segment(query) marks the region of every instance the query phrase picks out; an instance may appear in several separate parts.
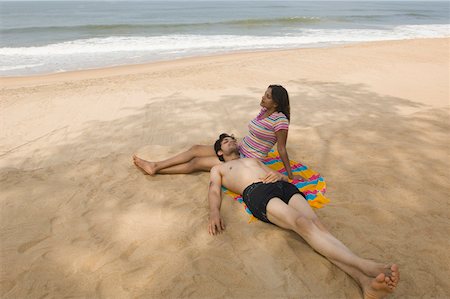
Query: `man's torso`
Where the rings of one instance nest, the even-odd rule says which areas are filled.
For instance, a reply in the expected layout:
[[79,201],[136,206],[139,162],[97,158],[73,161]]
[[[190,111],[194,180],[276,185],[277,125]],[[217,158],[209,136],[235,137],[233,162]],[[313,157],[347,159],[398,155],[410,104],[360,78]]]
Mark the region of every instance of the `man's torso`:
[[242,158],[235,160],[229,161],[225,163],[220,166],[220,170],[222,177],[222,185],[228,189],[241,195],[245,188],[253,183],[262,181],[262,180],[268,171],[268,168],[261,162],[257,159],[253,158]]

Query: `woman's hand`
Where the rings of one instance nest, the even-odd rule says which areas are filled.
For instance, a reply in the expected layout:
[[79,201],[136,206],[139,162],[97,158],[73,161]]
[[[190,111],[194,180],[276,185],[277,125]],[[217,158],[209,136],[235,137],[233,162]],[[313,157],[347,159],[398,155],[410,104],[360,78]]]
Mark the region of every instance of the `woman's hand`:
[[293,175],[291,179],[293,180],[304,181],[305,181],[305,178],[301,177],[303,176],[297,175]]

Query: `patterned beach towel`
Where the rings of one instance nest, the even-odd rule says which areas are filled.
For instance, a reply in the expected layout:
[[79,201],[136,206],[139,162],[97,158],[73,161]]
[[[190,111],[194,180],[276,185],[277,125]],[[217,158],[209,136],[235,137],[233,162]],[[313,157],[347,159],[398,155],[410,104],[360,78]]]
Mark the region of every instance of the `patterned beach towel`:
[[[321,208],[326,204],[330,202],[330,200],[324,196],[326,189],[326,184],[324,180],[320,175],[320,174],[310,169],[307,166],[292,160],[290,162],[293,175],[300,175],[304,180],[292,180],[291,183],[295,184],[298,189],[305,194],[306,199],[312,208]],[[267,158],[262,161],[267,166],[283,174],[287,175],[282,161],[277,151],[271,150],[269,153]],[[246,211],[251,217],[249,221],[257,220],[252,214],[243,201],[242,196],[222,187],[223,192],[228,195],[243,205]]]

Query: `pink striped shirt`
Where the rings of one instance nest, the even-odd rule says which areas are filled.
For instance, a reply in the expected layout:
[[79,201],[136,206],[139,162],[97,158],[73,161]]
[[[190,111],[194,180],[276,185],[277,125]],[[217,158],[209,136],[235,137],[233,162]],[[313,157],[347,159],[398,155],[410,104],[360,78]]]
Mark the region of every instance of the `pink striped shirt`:
[[289,126],[289,122],[286,116],[281,112],[275,112],[263,119],[263,114],[268,110],[263,107],[257,117],[250,121],[249,126],[249,133],[241,142],[238,149],[243,157],[264,159],[277,141],[276,132],[280,130],[288,130]]

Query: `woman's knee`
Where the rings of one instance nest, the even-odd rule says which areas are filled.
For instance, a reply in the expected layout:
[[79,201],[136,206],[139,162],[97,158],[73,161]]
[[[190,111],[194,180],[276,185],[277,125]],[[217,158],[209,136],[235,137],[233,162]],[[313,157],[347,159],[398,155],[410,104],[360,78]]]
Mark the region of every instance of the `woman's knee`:
[[200,151],[202,146],[200,145],[194,145],[189,149],[189,153],[190,151],[194,156],[197,155]]
[[204,145],[193,145],[189,150],[190,154],[191,152],[192,157],[202,157],[215,156],[215,154],[214,150],[212,146]]

